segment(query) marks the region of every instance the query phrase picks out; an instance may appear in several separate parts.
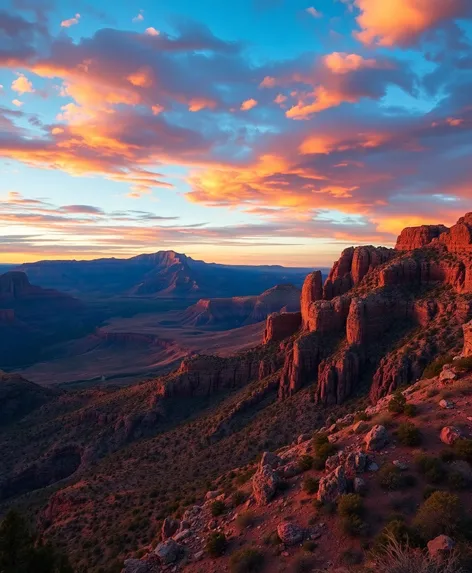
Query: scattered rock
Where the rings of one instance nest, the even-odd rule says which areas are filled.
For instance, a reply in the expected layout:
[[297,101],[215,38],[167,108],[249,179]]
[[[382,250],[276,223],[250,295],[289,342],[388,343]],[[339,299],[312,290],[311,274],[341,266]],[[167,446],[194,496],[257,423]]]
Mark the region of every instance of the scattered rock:
[[158,544],[154,552],[157,557],[158,557],[162,564],[167,564],[174,563],[178,559],[182,552],[182,547],[177,542],[172,539],[166,541]]
[[178,530],[180,523],[179,521],[171,517],[166,517],[163,522],[161,530],[161,536],[162,542],[172,537]]
[[287,464],[281,468],[279,468],[278,472],[281,476],[281,477],[285,479],[289,479],[296,476],[300,474],[302,470],[301,470],[299,465],[297,462],[293,461]]
[[429,555],[436,559],[442,559],[455,548],[455,541],[449,537],[445,535],[441,535],[428,542],[427,546]]
[[301,434],[297,439],[297,444],[300,444],[307,441],[311,439],[311,436],[312,435],[304,433],[306,434]]
[[323,503],[333,502],[340,496],[347,492],[347,482],[343,466],[339,466],[333,471],[320,479],[318,492],[317,495],[318,500]]
[[370,462],[367,468],[368,471],[373,472],[377,472],[379,469],[379,467],[377,463],[375,462]]
[[262,455],[262,457],[259,463],[259,468],[261,468],[265,466],[268,466],[273,469],[277,468],[282,463],[282,459],[274,453],[265,451]]
[[366,492],[367,488],[367,485],[365,480],[364,479],[360,477],[356,477],[353,482],[353,486],[354,492],[358,494],[362,494]]
[[402,471],[405,471],[409,469],[409,465],[399,460],[395,460],[392,462],[394,466],[395,466]]
[[203,557],[205,552],[202,550],[197,552],[196,552],[193,557],[193,560],[196,561],[200,561]]
[[265,465],[260,467],[253,477],[252,481],[254,498],[258,505],[265,505],[269,503],[276,493],[277,487],[280,482],[280,479],[277,473],[269,465]]
[[449,365],[445,365],[442,371],[439,376],[439,380],[442,382],[447,383],[451,382],[457,379],[457,374],[455,370]]
[[220,495],[220,492],[216,490],[212,491],[208,491],[205,496],[205,500],[212,500],[216,498]]
[[375,425],[368,433],[365,437],[364,440],[367,450],[376,451],[380,450],[387,444],[388,440],[388,435],[387,431],[385,427],[381,425]]
[[336,423],[335,423],[330,426],[328,431],[331,433],[334,433],[338,431],[338,427]]
[[173,541],[179,542],[183,541],[183,540],[188,538],[191,534],[192,533],[190,529],[186,529],[174,535],[173,539],[175,540]]
[[439,402],[439,406],[444,409],[453,409],[454,407],[454,403],[450,401],[443,399]]
[[352,429],[355,434],[361,434],[368,431],[369,427],[369,425],[364,421],[359,421],[353,425]]
[[448,445],[453,445],[457,439],[458,439],[462,436],[461,431],[457,427],[451,426],[447,426],[442,429],[440,434],[440,438],[442,442]]
[[301,542],[304,536],[304,531],[301,527],[296,524],[291,522],[285,521],[277,526],[277,533],[281,541],[286,545],[291,546]]

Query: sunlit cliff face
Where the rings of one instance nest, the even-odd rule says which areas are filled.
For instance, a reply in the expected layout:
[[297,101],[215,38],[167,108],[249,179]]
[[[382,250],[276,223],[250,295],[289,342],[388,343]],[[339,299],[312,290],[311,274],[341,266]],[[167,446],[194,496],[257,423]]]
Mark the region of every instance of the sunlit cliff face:
[[472,83],[472,5],[466,0],[341,0],[310,6],[298,0],[243,0],[230,10],[223,5],[209,10],[188,0],[166,1],[133,9],[123,1],[112,7],[103,0],[82,12],[69,0],[55,7],[43,0],[30,4],[13,0],[0,13],[0,148],[2,175],[0,182],[0,262],[72,257],[123,256],[170,247],[208,260],[328,266],[347,243],[391,244],[404,226],[438,222],[452,223],[461,213],[472,209],[470,154],[472,111],[467,95]]

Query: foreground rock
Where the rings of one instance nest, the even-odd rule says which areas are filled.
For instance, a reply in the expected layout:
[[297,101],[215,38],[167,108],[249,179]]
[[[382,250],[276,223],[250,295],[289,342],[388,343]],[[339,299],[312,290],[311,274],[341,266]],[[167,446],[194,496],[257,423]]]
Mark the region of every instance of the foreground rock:
[[366,445],[366,449],[372,451],[377,451],[382,449],[388,442],[388,435],[387,431],[385,427],[381,425],[376,425],[371,429],[369,433],[365,436],[364,441]]
[[447,557],[455,547],[455,541],[449,537],[445,535],[441,535],[428,542],[427,546],[429,555],[435,559],[441,560]]
[[278,525],[277,529],[277,533],[281,541],[285,544],[291,546],[301,542],[304,536],[304,530],[299,526],[295,523],[286,521]]
[[462,436],[461,431],[457,427],[451,426],[447,426],[442,429],[440,434],[440,438],[442,442],[448,445],[452,445]]
[[332,503],[336,501],[338,497],[347,492],[347,482],[344,469],[341,465],[326,476],[321,478],[317,496],[318,500],[323,503]]
[[166,541],[158,544],[154,552],[161,562],[161,563],[165,565],[173,563],[179,559],[183,552],[183,547],[176,542],[172,538]]

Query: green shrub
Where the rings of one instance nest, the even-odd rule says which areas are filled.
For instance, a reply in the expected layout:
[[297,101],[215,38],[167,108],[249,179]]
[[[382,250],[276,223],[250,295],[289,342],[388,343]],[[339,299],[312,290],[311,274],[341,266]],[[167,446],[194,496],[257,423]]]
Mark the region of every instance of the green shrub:
[[454,360],[454,366],[464,372],[468,372],[472,370],[472,356],[468,356],[470,357],[465,357]]
[[388,546],[391,540],[394,540],[402,545],[407,545],[410,543],[411,535],[411,530],[402,519],[394,519],[388,523],[376,537],[373,544],[373,553],[383,553]]
[[351,515],[355,515],[358,516],[362,515],[364,509],[363,500],[360,495],[351,493],[340,496],[338,503],[338,514],[343,517]]
[[453,535],[457,530],[462,518],[462,507],[459,498],[455,495],[447,492],[437,491],[430,496],[420,507],[414,519],[413,524],[426,542],[441,534]]
[[428,365],[425,369],[423,373],[423,377],[429,379],[439,376],[444,366],[445,365],[451,363],[453,358],[452,356],[446,355],[436,359]]
[[230,569],[232,573],[256,573],[261,570],[264,562],[264,557],[263,553],[255,549],[248,548],[244,549],[241,549],[232,554],[230,558]]
[[424,500],[428,499],[431,495],[437,491],[439,491],[437,488],[431,485],[426,485],[423,492],[423,500]]
[[315,477],[309,476],[311,477],[306,477],[303,482],[303,488],[305,492],[311,495],[312,495],[318,492],[319,484],[319,479]]
[[303,472],[310,470],[313,466],[313,457],[309,455],[303,455],[305,456],[301,456],[298,460],[298,465],[299,469]]
[[324,469],[326,460],[331,456],[335,454],[337,450],[336,446],[327,441],[315,446],[315,450],[316,456],[313,460],[312,464],[314,468],[320,470]]
[[355,515],[348,515],[341,518],[341,527],[345,533],[352,536],[356,536],[365,534],[367,529],[367,525],[359,516]]
[[468,480],[461,472],[456,470],[453,470],[448,473],[447,482],[450,489],[456,490],[466,489],[469,484]]
[[440,483],[443,479],[445,475],[445,470],[442,462],[439,458],[432,456],[424,454],[419,454],[415,459],[419,472],[424,475],[427,481],[433,483]]
[[422,439],[422,435],[420,430],[413,424],[409,422],[405,422],[399,426],[397,432],[397,436],[399,440],[403,445],[410,446],[417,446],[421,443]]
[[224,554],[227,548],[228,544],[225,534],[220,532],[215,532],[210,534],[207,540],[206,546],[206,550],[209,555],[214,558],[219,557]]
[[392,413],[400,414],[404,412],[404,409],[406,405],[406,399],[400,390],[397,390],[393,395],[388,404],[388,411]]
[[465,461],[472,462],[472,440],[470,439],[460,438],[454,443],[453,447],[453,451],[456,457]]
[[225,512],[226,508],[225,504],[223,501],[219,500],[215,500],[211,505],[211,513],[213,517],[215,517],[219,516]]
[[406,404],[404,410],[404,414],[409,417],[415,417],[417,414],[417,407],[413,404]]
[[401,471],[401,470],[392,464],[388,463],[381,467],[378,473],[378,477],[380,485],[383,489],[392,491],[399,490],[403,489],[408,486],[408,481],[405,476]]
[[247,512],[240,513],[236,519],[236,524],[241,528],[246,528],[251,527],[255,524],[256,520],[256,516],[254,512],[250,511],[245,511]]
[[263,538],[263,542],[265,545],[269,545],[274,546],[278,545],[282,542],[281,541],[278,535],[277,531],[272,531],[272,532],[268,534]]
[[315,449],[315,452],[317,452],[318,448],[323,445],[329,443],[328,434],[326,433],[321,432],[319,433],[314,434],[312,441],[313,441],[313,445]]
[[363,555],[361,552],[354,549],[348,549],[343,552],[341,556],[342,562],[346,565],[357,565],[363,562]]

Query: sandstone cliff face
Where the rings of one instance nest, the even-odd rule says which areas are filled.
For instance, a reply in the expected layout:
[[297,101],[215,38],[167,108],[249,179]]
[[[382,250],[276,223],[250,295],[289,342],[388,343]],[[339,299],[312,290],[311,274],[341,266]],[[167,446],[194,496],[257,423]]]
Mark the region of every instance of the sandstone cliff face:
[[396,253],[394,250],[382,247],[363,246],[361,247],[352,247],[343,251],[340,258],[334,265],[325,283],[323,290],[323,298],[329,300],[347,292],[352,288],[358,285],[369,272],[394,257]]
[[463,325],[463,329],[464,343],[462,352],[463,356],[467,357],[472,355],[472,320]]
[[300,307],[301,305],[301,310],[303,327],[306,328],[310,309],[312,303],[323,298],[323,293],[322,276],[321,271],[314,271],[307,276],[304,282],[302,289]]
[[289,337],[298,331],[300,328],[302,320],[302,316],[300,312],[294,312],[292,313],[272,313],[267,319],[263,342],[265,344],[272,342],[279,342]]
[[398,237],[395,249],[403,251],[409,251],[423,247],[429,244],[434,239],[439,237],[444,232],[448,231],[448,228],[443,225],[424,225],[417,227],[408,227],[404,229]]
[[[316,383],[315,399],[322,404],[339,403],[358,390],[364,379],[371,377],[371,399],[375,401],[399,386],[416,380],[438,352],[456,351],[461,337],[462,325],[472,319],[472,306],[466,295],[472,292],[472,212],[449,229],[441,225],[425,226],[405,229],[399,236],[395,250],[370,246],[345,249],[334,265],[321,291],[320,274],[309,274],[302,290],[300,335],[285,349],[285,360],[280,377],[279,395],[283,398],[297,391],[304,385]],[[464,354],[472,354],[472,326],[464,325]],[[284,330],[279,327],[280,337]]]
[[281,367],[281,363],[277,361],[277,356],[269,355],[255,351],[228,358],[213,356],[197,355],[186,358],[182,362],[180,368],[175,372],[159,380],[157,386],[157,393],[161,398],[207,396],[225,390],[241,387],[254,380],[261,379]]

